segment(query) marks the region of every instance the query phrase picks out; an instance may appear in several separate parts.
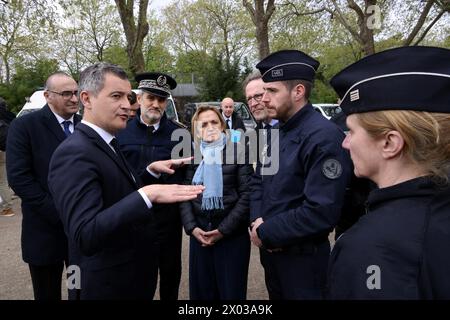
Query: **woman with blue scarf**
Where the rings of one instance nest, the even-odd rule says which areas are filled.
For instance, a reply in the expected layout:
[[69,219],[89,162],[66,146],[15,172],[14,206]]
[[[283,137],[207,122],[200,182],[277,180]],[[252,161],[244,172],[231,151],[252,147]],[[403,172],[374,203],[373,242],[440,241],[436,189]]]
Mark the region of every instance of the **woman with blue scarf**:
[[201,155],[201,163],[188,166],[186,177],[186,184],[201,184],[205,186],[203,194],[196,199],[181,204],[181,215],[186,233],[191,236],[189,262],[189,283],[191,300],[246,300],[248,268],[250,255],[250,242],[247,230],[249,217],[249,182],[254,168],[248,164],[237,164],[244,161],[237,161],[245,158],[245,152],[239,143],[234,143],[230,141],[225,133],[226,125],[218,109],[208,106],[200,106],[192,118],[192,128],[195,141],[194,155]]

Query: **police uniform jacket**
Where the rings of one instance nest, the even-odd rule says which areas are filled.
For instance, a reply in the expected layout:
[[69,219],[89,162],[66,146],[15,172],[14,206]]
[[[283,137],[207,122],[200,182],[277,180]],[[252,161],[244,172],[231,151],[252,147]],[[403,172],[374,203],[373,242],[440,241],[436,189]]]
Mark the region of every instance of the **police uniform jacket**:
[[[165,112],[161,118],[158,130],[151,133],[148,126],[142,123],[140,119],[140,111],[138,111],[137,116],[127,123],[127,128],[119,133],[117,137],[121,150],[128,162],[139,175],[143,174],[149,164],[155,161],[166,160],[171,159],[172,148],[180,142],[171,140],[172,133],[177,129],[184,128],[182,125],[168,119]],[[155,204],[154,210],[157,212],[164,210],[165,212],[161,214],[156,214],[152,218],[169,227],[171,223],[177,221],[179,227],[180,223],[178,204],[167,204],[161,205]],[[157,183],[162,184],[179,184],[183,182],[185,172],[184,168],[179,168],[173,175],[164,174],[158,179]]]
[[[262,176],[262,183],[253,184],[251,210],[251,221],[261,216],[264,221],[257,230],[259,237],[266,248],[281,248],[298,244],[309,239],[319,240],[325,240],[329,232],[333,229],[339,218],[344,199],[345,190],[351,176],[351,162],[347,152],[340,146],[345,136],[340,129],[314,110],[311,104],[307,104],[285,123],[279,123],[279,169],[276,174],[269,176]],[[272,144],[272,155],[277,152]]]
[[[179,143],[178,141],[171,141],[171,134],[177,129],[183,127],[168,119],[165,112],[161,118],[158,130],[151,133],[148,126],[142,123],[140,119],[140,110],[137,115],[127,123],[126,129],[121,131],[117,136],[120,147],[127,160],[140,175],[150,163],[155,161],[171,159],[171,152],[173,147]],[[181,182],[183,177],[171,175],[163,179],[174,179]]]
[[[223,180],[223,199],[224,209],[211,212],[206,212],[201,210],[202,198],[201,194],[194,200],[180,204],[182,221],[186,232],[189,236],[197,226],[206,231],[217,229],[226,237],[231,235],[247,233],[247,229],[249,216],[249,198],[250,190],[249,186],[250,178],[253,173],[253,167],[248,164],[238,164],[237,159],[239,157],[238,152],[245,152],[242,150],[234,152],[235,161],[231,164],[225,164],[227,150],[238,146],[229,142],[224,149],[222,170]],[[199,165],[190,165],[187,170],[185,184],[191,184],[195,172]]]
[[369,196],[366,214],[359,221],[340,237],[333,248],[330,260],[328,279],[328,296],[332,299],[450,299],[450,229],[450,188],[441,189],[428,178],[417,178],[393,186],[372,191]]

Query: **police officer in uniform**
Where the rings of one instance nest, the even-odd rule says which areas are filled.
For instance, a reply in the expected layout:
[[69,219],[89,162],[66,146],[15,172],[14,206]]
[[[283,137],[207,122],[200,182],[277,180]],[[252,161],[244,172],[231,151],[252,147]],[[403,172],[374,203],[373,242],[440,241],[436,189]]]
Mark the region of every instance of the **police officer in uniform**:
[[[139,83],[138,88],[141,92],[136,96],[140,107],[136,117],[129,121],[125,130],[121,131],[117,137],[120,147],[127,160],[139,174],[145,170],[148,164],[155,161],[171,159],[172,149],[179,141],[171,141],[171,135],[176,129],[185,128],[182,124],[167,118],[165,111],[170,91],[176,87],[176,81],[168,75],[156,72],[150,72],[137,75],[135,80]],[[158,260],[160,279],[160,299],[165,300],[177,300],[181,275],[181,244],[182,228],[178,204],[166,204],[162,205],[155,205],[154,224],[156,237],[153,249]],[[182,182],[184,177],[184,169],[180,168],[172,175],[162,175],[157,183],[168,184],[177,184]]]
[[294,50],[283,50],[270,55],[257,64],[265,83],[262,101],[267,107],[270,116],[279,120],[279,151],[272,143],[272,153],[279,152],[279,171],[271,176],[264,176],[264,169],[261,183],[254,186],[251,197],[251,238],[253,243],[260,248],[261,261],[265,271],[265,277],[270,299],[322,299],[324,294],[327,265],[330,248],[328,235],[338,221],[343,203],[345,191],[351,175],[351,162],[347,153],[341,146],[344,136],[339,128],[316,112],[308,101],[313,81],[319,62],[300,51]]
[[347,115],[347,125],[350,130],[343,144],[344,148],[349,149],[354,164],[356,176],[371,179],[378,187],[369,194],[366,214],[338,239],[331,253],[328,280],[328,297],[334,299],[450,299],[450,187],[449,183],[450,157],[450,50],[430,47],[405,47],[388,50],[366,57],[344,69],[331,80],[331,84],[342,99],[341,107]]

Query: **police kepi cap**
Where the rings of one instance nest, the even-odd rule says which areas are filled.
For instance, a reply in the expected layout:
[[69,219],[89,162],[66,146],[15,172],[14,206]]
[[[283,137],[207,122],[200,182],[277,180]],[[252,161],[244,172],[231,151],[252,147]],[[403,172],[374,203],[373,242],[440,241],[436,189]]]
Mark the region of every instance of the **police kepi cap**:
[[304,80],[312,82],[314,80],[315,74],[320,64],[319,62],[301,51],[295,50],[281,50],[271,54],[259,62],[256,67],[261,72],[263,81],[268,82],[292,80]]
[[341,98],[341,107],[346,114],[359,113],[382,110],[409,110],[435,112],[450,113],[450,50],[436,47],[421,47],[416,46],[392,49],[368,56],[347,67],[332,78],[330,83]]
[[177,82],[170,76],[166,74],[157,72],[147,72],[145,73],[141,73],[136,75],[135,79],[138,83],[138,89],[146,91],[154,95],[161,97],[167,97],[171,94],[171,90],[177,87]]

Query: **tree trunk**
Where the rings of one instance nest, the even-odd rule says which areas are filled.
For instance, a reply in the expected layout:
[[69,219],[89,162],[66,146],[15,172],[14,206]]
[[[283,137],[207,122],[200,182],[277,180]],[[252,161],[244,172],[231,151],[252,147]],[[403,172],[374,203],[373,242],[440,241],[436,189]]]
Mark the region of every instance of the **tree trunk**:
[[6,84],[10,84],[10,68],[9,64],[7,60],[8,60],[7,56],[4,56],[3,63],[4,61],[5,71],[5,82]]
[[264,21],[260,21],[257,28],[256,29],[256,37],[258,44],[259,53],[259,57],[261,60],[270,54],[269,38],[268,31],[268,23]]
[[138,23],[136,26],[134,16],[134,0],[114,0],[119,11],[120,16],[127,42],[127,51],[129,68],[133,74],[139,73],[144,71],[145,67],[144,57],[142,48],[143,46],[143,40],[147,35],[149,31],[149,26],[147,20],[147,16],[148,0],[142,0],[139,2]]
[[270,52],[269,40],[268,29],[268,25],[269,21],[275,10],[274,0],[269,0],[265,9],[264,6],[264,0],[254,0],[254,8],[247,0],[243,0],[243,4],[249,13],[256,28],[256,36],[258,47],[259,53],[259,57],[261,60],[267,56]]

